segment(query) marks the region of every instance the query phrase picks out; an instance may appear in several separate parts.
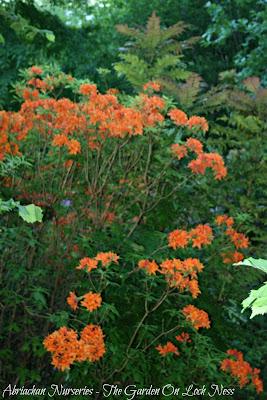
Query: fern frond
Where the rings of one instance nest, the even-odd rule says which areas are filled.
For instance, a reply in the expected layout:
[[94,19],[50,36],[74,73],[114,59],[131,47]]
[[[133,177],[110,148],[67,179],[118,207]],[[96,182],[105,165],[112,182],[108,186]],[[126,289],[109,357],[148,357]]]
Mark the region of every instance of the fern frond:
[[170,40],[169,42],[163,42],[158,51],[158,55],[161,56],[171,53],[177,55],[181,55],[182,51],[182,46],[180,42]]
[[183,49],[185,49],[192,48],[200,39],[200,37],[198,36],[194,36],[190,38],[181,42],[180,42]]
[[201,84],[202,80],[200,76],[198,74],[192,73],[190,77],[188,78],[184,84],[180,84],[179,87],[179,91],[178,96],[180,104],[185,108],[193,107],[192,106],[194,102],[195,102],[200,91]]
[[[117,25],[117,30],[121,33],[131,38],[131,41],[123,48],[129,53],[120,56],[122,61],[115,65],[116,71],[124,75],[135,88],[140,88],[143,83],[155,79],[159,80],[161,79],[166,83],[162,86],[170,93],[173,89],[177,98],[177,82],[185,81],[192,74],[186,70],[186,66],[182,61],[182,50],[192,45],[198,38],[195,37],[182,42],[176,39],[184,32],[188,25],[181,21],[178,22],[174,25],[167,28],[161,28],[160,23],[160,19],[154,11],[149,18],[146,27],[142,30],[130,28],[126,25]],[[193,101],[195,91],[187,97]],[[183,90],[187,89],[186,85]]]
[[139,29],[133,28],[131,28],[127,25],[120,24],[116,25],[116,30],[120,33],[124,35],[132,37],[138,39],[142,33]]
[[123,61],[115,64],[114,68],[118,73],[126,76],[129,81],[134,87],[139,88],[150,79],[148,70],[149,70],[147,63],[136,55],[132,54],[125,54],[120,56]]
[[175,24],[163,30],[161,35],[162,39],[163,40],[165,41],[172,38],[177,38],[188,28],[188,24],[186,24],[182,21],[180,21]]
[[254,76],[255,77],[250,77],[244,80],[243,83],[244,87],[249,91],[253,93],[256,93],[260,86],[260,80],[259,78]]
[[160,25],[160,19],[156,14],[154,10],[152,14],[149,18],[147,22],[146,30],[146,34],[147,36],[151,36],[159,34],[161,30]]
[[176,67],[180,62],[180,57],[176,55],[171,54],[167,54],[162,57],[157,59],[154,66],[153,66],[152,70],[156,77],[157,76],[158,76],[162,73],[168,69],[172,67]]

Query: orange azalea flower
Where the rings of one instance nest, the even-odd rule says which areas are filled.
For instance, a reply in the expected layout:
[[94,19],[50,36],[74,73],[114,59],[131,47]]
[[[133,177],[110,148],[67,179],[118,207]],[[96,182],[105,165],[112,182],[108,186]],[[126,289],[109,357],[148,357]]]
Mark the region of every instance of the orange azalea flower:
[[234,219],[232,217],[228,217],[225,222],[225,223],[227,227],[231,227],[234,223]]
[[186,146],[177,144],[173,144],[171,147],[171,150],[172,152],[179,160],[187,156],[187,150]]
[[[226,235],[228,235],[236,248],[236,249],[243,248],[247,248],[249,245],[249,239],[242,233],[237,232],[233,227],[234,221],[234,219],[225,215],[218,215],[215,220],[217,225],[226,225],[227,229],[225,231]],[[242,261],[244,257],[242,253],[235,251],[234,253],[226,254],[222,254],[225,263],[229,263]]]
[[188,138],[186,141],[186,145],[190,150],[194,152],[198,155],[202,153],[203,153],[203,145],[198,139],[192,138]]
[[43,343],[46,349],[53,354],[52,360],[52,364],[58,369],[63,371],[70,368],[70,365],[74,362],[76,358],[76,354],[79,347],[77,332],[64,326],[59,329],[46,337]]
[[[164,260],[160,265],[160,272],[165,275],[173,275],[175,271],[177,264],[176,262],[175,264],[175,260]],[[179,260],[181,264],[182,266],[182,262]]]
[[86,257],[82,259],[81,259],[78,267],[75,268],[78,269],[86,269],[89,273],[92,270],[97,268],[98,262],[98,261],[92,258]]
[[193,116],[189,118],[188,123],[189,128],[199,127],[200,128],[205,132],[207,132],[209,128],[207,120],[203,117],[195,116]]
[[168,341],[165,346],[159,345],[156,348],[160,354],[162,356],[166,356],[168,354],[173,353],[177,355],[179,355],[178,349],[172,342]]
[[52,360],[51,364],[56,368],[59,370],[64,371],[67,369],[69,369],[74,360],[73,354],[69,352],[64,352],[66,353],[56,353],[52,356]]
[[192,273],[192,271],[200,272],[202,271],[204,267],[202,263],[196,258],[188,258],[184,260],[183,263],[185,269],[188,273]]
[[157,96],[149,96],[145,94],[141,94],[140,97],[140,110],[142,118],[142,121],[143,127],[152,127],[156,125],[156,124],[164,121],[164,118],[160,112],[160,110],[164,109],[165,105],[165,101],[161,98]]
[[76,294],[74,292],[70,292],[68,297],[67,298],[67,302],[70,307],[75,311],[78,307],[78,300]]
[[141,269],[145,269],[147,273],[151,275],[155,275],[155,274],[159,269],[159,267],[155,261],[144,260],[140,260],[138,263],[138,267]]
[[88,292],[90,293],[85,294],[83,297],[84,300],[80,303],[91,312],[95,310],[101,306],[102,300],[101,295],[98,293]]
[[243,233],[239,233],[233,229],[231,228],[230,228],[226,230],[226,234],[229,235],[233,243],[236,248],[247,248],[249,244],[249,240]]
[[68,143],[68,139],[66,135],[62,134],[59,134],[55,135],[52,142],[52,146],[57,146],[62,147],[62,146],[67,144]]
[[[25,101],[18,112],[8,113],[7,128],[11,131],[9,124],[10,115],[16,122],[13,133],[19,138],[25,138],[29,130],[36,129],[47,138],[51,138],[52,146],[66,146],[70,154],[74,155],[81,152],[81,144],[76,138],[84,138],[89,147],[94,150],[99,149],[104,141],[110,137],[123,138],[127,135],[142,135],[146,127],[151,127],[164,120],[161,110],[165,109],[165,101],[160,97],[141,94],[135,105],[128,107],[119,103],[114,91],[103,94],[99,93],[95,85],[86,83],[81,85],[79,89],[80,93],[91,98],[80,102],[75,102],[66,98],[55,99],[50,97],[40,98],[37,88],[43,91],[51,90],[58,86],[57,78],[47,76],[44,81],[35,76],[30,76],[28,86],[22,92]],[[1,130],[1,139],[6,143],[0,143],[0,160],[7,153],[18,154],[17,144],[10,141],[8,135],[10,133]],[[34,66],[30,72],[31,75],[38,74],[42,71]],[[62,74],[65,83],[74,78]],[[158,89],[157,85],[152,84],[153,89]],[[0,126],[2,119],[0,114]]]
[[33,66],[28,70],[31,72],[36,75],[41,75],[43,72],[42,68],[41,68],[37,66]]
[[191,293],[193,298],[197,298],[198,296],[201,292],[199,288],[198,280],[197,279],[193,279],[188,282],[188,288]]
[[197,273],[202,271],[204,267],[202,263],[198,259],[194,258],[188,258],[183,261],[178,259],[166,260],[161,263],[159,272],[163,274],[170,287],[175,287],[181,292],[187,289],[192,295],[195,299],[200,293],[198,285],[197,277]]
[[228,215],[218,215],[215,220],[216,224],[219,225],[225,224],[227,227],[231,227],[234,223],[234,219],[231,217],[226,216]]
[[46,82],[38,78],[32,78],[34,79],[30,79],[27,83],[29,84],[27,85],[31,85],[44,92],[48,89],[47,84]]
[[232,253],[226,253],[228,254],[222,253],[223,261],[226,265],[228,263],[230,264],[239,262],[243,260],[244,259],[244,255],[241,253],[237,251],[236,251]]
[[145,91],[150,89],[151,90],[156,91],[160,91],[160,84],[156,82],[152,81],[149,81],[151,82],[147,82],[144,86],[143,84],[143,88]]
[[252,374],[251,379],[252,383],[255,387],[256,391],[258,394],[263,392],[263,382],[260,378],[259,376],[260,372],[260,369],[255,368],[252,370]]
[[45,348],[49,351],[54,352],[58,350],[64,343],[66,341],[72,342],[73,341],[77,340],[77,333],[72,329],[68,329],[67,327],[63,326],[58,330],[49,335],[44,341]]
[[168,114],[170,116],[171,120],[175,122],[176,125],[181,126],[186,126],[188,122],[188,118],[187,116],[182,110],[178,109],[175,108],[175,109],[170,110]]
[[203,225],[200,224],[189,232],[189,237],[192,239],[193,243],[192,247],[197,247],[200,249],[203,245],[207,245],[211,243],[213,239],[213,235],[212,228],[208,225],[207,224]]
[[224,178],[227,174],[227,170],[224,164],[224,162],[222,158],[219,154],[215,153],[199,153],[197,159],[191,161],[187,166],[191,169],[193,173],[200,174],[205,174],[206,168],[210,168],[214,171],[216,180],[220,180]]
[[107,90],[107,94],[116,95],[120,93],[118,89],[114,88],[111,88]]
[[210,328],[210,322],[208,314],[203,310],[201,310],[196,307],[192,305],[188,305],[183,308],[182,311],[187,320],[191,323],[196,330],[200,329],[201,328]]
[[174,248],[172,249],[182,248],[186,247],[190,238],[190,235],[184,230],[178,230],[178,229],[169,233],[168,238],[169,247]]
[[22,95],[23,99],[27,101],[28,100],[33,101],[39,99],[39,91],[36,89],[32,90],[26,89],[24,89]]
[[112,262],[118,264],[118,261],[119,257],[116,253],[110,252],[100,252],[100,254],[99,252],[95,258],[95,260],[100,261],[101,261],[102,265],[103,266],[105,267],[112,263]]
[[225,167],[223,158],[218,154],[216,153],[211,153],[206,156],[208,163],[211,169],[214,171],[215,177],[216,180],[220,180],[226,177],[227,173],[227,168]]
[[82,84],[79,89],[79,91],[81,94],[86,96],[95,95],[97,94],[97,89],[96,85],[92,84]]
[[79,353],[77,353],[77,361],[83,361],[87,360],[91,362],[97,361],[102,358],[105,353],[105,349],[104,336],[101,327],[97,326],[98,325],[88,324],[81,332],[80,346]]
[[228,358],[224,359],[221,363],[221,369],[226,372],[230,372],[233,377],[237,378],[240,388],[245,387],[243,386],[248,385],[250,380],[256,389],[257,393],[263,392],[263,382],[259,377],[260,369],[253,369],[248,362],[244,360],[242,353],[234,349],[228,349],[227,354],[233,358]]
[[175,337],[177,341],[184,343],[188,342],[189,343],[193,341],[190,339],[190,335],[188,333],[184,332],[181,333],[181,334]]
[[78,340],[78,336],[76,331],[63,327],[49,335],[45,339],[43,343],[46,350],[52,353],[52,364],[58,369],[63,371],[70,368],[71,365],[76,361],[83,361],[87,360],[91,362],[94,362],[98,360],[104,355],[105,351],[104,335],[100,327],[96,325],[92,324],[88,325],[82,330],[80,340]]
[[68,143],[67,141],[66,145],[69,151],[69,154],[76,155],[76,154],[81,152],[81,147],[80,142],[74,139],[70,139],[72,140],[68,140]]

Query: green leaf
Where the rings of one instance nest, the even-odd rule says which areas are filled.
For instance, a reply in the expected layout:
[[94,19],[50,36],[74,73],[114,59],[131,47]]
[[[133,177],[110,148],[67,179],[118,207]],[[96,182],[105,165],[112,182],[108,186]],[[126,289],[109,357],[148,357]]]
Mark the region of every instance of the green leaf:
[[[252,319],[254,316],[258,315],[262,315],[266,313],[267,313],[267,305],[260,307],[253,307],[252,309],[252,313],[250,318]],[[266,301],[267,303],[267,299],[266,297]]]
[[45,35],[48,41],[53,42],[55,42],[55,36],[53,32],[49,31],[48,31],[44,33],[46,34]]
[[35,292],[34,290],[32,296],[36,303],[39,307],[40,308],[45,308],[47,304],[46,301],[46,299],[43,292],[42,293],[42,288],[36,288]]
[[267,260],[263,259],[255,259],[251,257],[237,263],[232,264],[236,266],[238,266],[239,265],[252,267],[263,271],[263,272],[267,273]]
[[49,320],[50,321],[54,323],[57,327],[60,327],[66,325],[68,321],[69,317],[68,313],[65,311],[61,311],[54,314],[50,315]]
[[40,207],[33,205],[35,204],[29,204],[31,205],[23,206],[19,205],[18,208],[20,217],[25,221],[29,223],[42,222],[43,212],[42,214],[42,210]]
[[13,210],[17,205],[18,207],[18,203],[17,203],[12,199],[7,200],[9,201],[3,201],[0,197],[0,213],[3,212],[7,212]]
[[0,44],[4,44],[5,43],[5,39],[1,33],[0,35]]
[[263,286],[256,290],[252,290],[249,295],[242,303],[243,308],[242,313],[246,308],[251,308],[252,312],[250,318],[252,318],[257,315],[262,314],[260,315],[267,313],[267,284],[266,282]]

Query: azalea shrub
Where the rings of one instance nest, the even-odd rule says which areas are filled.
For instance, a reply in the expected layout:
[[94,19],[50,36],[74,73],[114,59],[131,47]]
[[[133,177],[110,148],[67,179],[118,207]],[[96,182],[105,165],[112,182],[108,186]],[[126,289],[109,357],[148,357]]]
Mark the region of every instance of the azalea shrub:
[[[228,287],[229,278],[240,280],[244,273],[242,267],[234,269],[232,265],[248,255],[250,239],[232,217],[221,212],[215,202],[221,183],[228,178],[227,165],[215,147],[207,146],[205,137],[209,129],[208,121],[201,115],[188,115],[173,104],[172,100],[160,94],[160,84],[148,81],[137,96],[128,96],[113,89],[101,94],[94,83],[78,79],[46,66],[34,66],[25,72],[14,90],[21,107],[15,112],[0,111],[1,130],[0,155],[3,166],[9,157],[26,159],[28,164],[13,175],[1,177],[1,198],[13,198],[25,204],[33,203],[43,209],[43,221],[32,226],[16,226],[17,216],[12,214],[5,215],[6,228],[1,234],[1,259],[5,288],[1,293],[6,302],[2,311],[4,348],[1,354],[11,367],[4,369],[4,381],[17,378],[23,383],[36,382],[89,385],[99,389],[104,382],[159,386],[169,383],[185,387],[193,381],[200,385],[212,383],[235,388],[240,399],[253,399],[264,391],[261,373],[262,362],[260,351],[246,359],[246,336],[240,339],[240,332],[246,329],[246,317],[233,319],[228,306],[229,292],[234,300],[239,296]],[[198,201],[205,193],[205,208]]]

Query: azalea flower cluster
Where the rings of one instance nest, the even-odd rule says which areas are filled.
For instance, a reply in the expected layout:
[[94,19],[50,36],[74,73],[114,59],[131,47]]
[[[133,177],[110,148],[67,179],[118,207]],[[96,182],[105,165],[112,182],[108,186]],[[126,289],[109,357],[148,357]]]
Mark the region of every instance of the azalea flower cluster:
[[116,253],[112,252],[99,252],[94,258],[86,257],[82,258],[79,263],[79,265],[75,268],[78,269],[85,270],[86,272],[90,272],[94,269],[95,269],[100,265],[102,265],[102,267],[108,267],[111,263],[115,263],[118,264],[119,257]]
[[218,215],[215,220],[217,225],[221,226],[221,225],[225,227],[225,233],[230,239],[235,248],[234,252],[223,253],[222,255],[223,259],[223,262],[227,264],[227,263],[232,264],[232,263],[241,261],[244,259],[244,255],[239,251],[236,250],[239,249],[244,249],[248,247],[249,245],[249,239],[242,233],[236,231],[233,227],[234,223],[234,219],[233,218],[226,215]]
[[104,336],[101,327],[89,323],[80,333],[80,338],[78,338],[78,333],[74,330],[64,326],[46,337],[43,343],[46,350],[52,353],[52,365],[62,371],[69,369],[74,362],[80,362],[85,361],[94,362],[99,360],[105,354],[105,349]]
[[[61,88],[64,86],[75,80],[72,76],[64,73],[60,71],[53,71],[53,76],[49,73],[45,73],[42,67],[38,66],[33,66],[27,70],[27,87],[23,89],[22,95],[24,99],[33,99],[39,97],[40,93],[44,94],[49,92],[53,92],[53,90]],[[17,91],[20,92],[20,90]]]
[[168,238],[168,244],[172,249],[183,248],[187,246],[191,240],[192,243],[192,247],[196,247],[200,249],[202,246],[207,245],[211,243],[213,239],[213,233],[212,229],[209,225],[205,224],[199,224],[194,228],[189,231],[177,229],[169,233]]
[[189,119],[185,112],[179,109],[176,108],[171,110],[168,114],[174,123],[179,126],[183,126],[187,127],[191,129],[200,129],[204,132],[207,132],[209,128],[207,120],[203,117],[197,116],[191,116]]
[[3,160],[6,154],[14,155],[20,155],[19,147],[18,143],[26,137],[28,131],[32,125],[30,120],[25,116],[18,113],[9,112],[5,111],[0,111],[0,161]]
[[[71,366],[75,362],[88,361],[93,362],[98,360],[104,355],[105,350],[104,336],[100,326],[89,324],[80,332],[80,340],[78,337],[78,333],[74,330],[66,327],[62,327],[58,330],[47,336],[44,341],[44,345],[47,350],[52,353],[52,365],[63,371]],[[102,305],[102,298],[100,293],[94,293],[91,291],[79,297],[74,292],[70,292],[67,298],[67,302],[71,309],[75,311],[79,308],[79,304],[84,307],[90,312],[97,310]],[[107,267],[112,263],[118,263],[119,256],[115,253],[111,252],[100,252],[93,258],[86,257],[81,259],[77,269],[82,269],[89,272],[97,268],[100,263],[102,267]]]
[[[188,290],[195,299],[201,293],[199,287],[197,274],[202,271],[204,267],[198,258],[189,258],[182,260],[175,258],[173,259],[167,259],[159,264],[154,260],[143,259],[138,262],[138,267],[146,271],[150,275],[154,275],[158,272],[164,276],[170,287],[175,287],[181,292]],[[168,246],[172,248],[172,249],[183,248],[192,243],[192,247],[202,248],[202,246],[210,244],[213,239],[213,232],[211,227],[206,224],[200,224],[189,231],[177,229],[169,233],[168,238]]]
[[242,352],[238,351],[234,349],[228,349],[227,354],[231,357],[224,359],[221,363],[221,369],[226,372],[230,372],[233,377],[237,379],[239,384],[240,388],[242,388],[247,385],[251,382],[254,386],[258,394],[259,393],[263,392],[263,383],[259,376],[260,370],[256,368],[252,368],[250,364],[246,361],[244,359]]
[[97,293],[90,292],[80,297],[76,296],[75,292],[70,292],[68,297],[67,298],[67,302],[71,308],[75,311],[77,310],[79,303],[79,302],[82,298],[81,305],[83,306],[89,311],[91,312],[97,309],[101,306],[102,300],[101,294]]
[[[182,312],[186,318],[192,325],[196,330],[203,328],[210,328],[210,323],[208,315],[205,311],[201,310],[196,307],[192,305],[188,305],[183,308]],[[158,345],[156,348],[160,354],[160,355],[165,356],[168,354],[172,353],[176,355],[180,354],[176,345],[173,342],[169,341],[164,345]],[[183,343],[188,343],[192,342],[190,336],[187,332],[183,332],[175,337],[178,342]]]
[[203,310],[198,309],[198,308],[193,305],[186,305],[182,310],[182,312],[186,318],[192,325],[196,330],[203,328],[209,329],[210,327],[210,322],[208,314]]
[[[19,154],[18,142],[26,137],[30,131],[39,133],[55,147],[64,148],[70,156],[80,154],[83,147],[87,145],[92,150],[99,149],[108,138],[123,138],[127,136],[143,135],[147,127],[153,127],[164,121],[164,112],[166,105],[164,99],[152,93],[160,90],[160,85],[156,82],[148,82],[144,87],[145,93],[141,93],[129,107],[120,103],[117,96],[117,90],[110,89],[104,94],[100,94],[95,84],[82,83],[77,90],[78,83],[72,76],[60,73],[56,76],[50,75],[40,67],[34,66],[28,69],[26,89],[17,88],[18,94],[22,94],[24,101],[19,111],[8,113],[4,111],[0,113],[0,159],[4,158],[5,154]],[[216,173],[216,179],[220,179],[226,175],[223,164],[223,160],[215,153],[207,154],[199,150],[199,159],[191,161],[189,167],[196,173],[204,173],[207,167],[211,167]],[[208,130],[208,124],[204,117],[194,116],[188,118],[184,112],[174,108],[169,113],[170,118],[178,125],[185,126],[192,130],[197,129]],[[82,97],[78,103],[66,98],[57,98],[55,89],[61,88],[68,85]],[[187,155],[187,146],[190,150],[190,140],[186,146],[174,149],[178,157]]]
[[161,87],[159,83],[155,81],[151,81],[147,82],[144,86],[143,84],[143,90],[146,91],[153,91],[157,92],[160,91]]
[[[152,127],[165,120],[161,113],[165,106],[165,102],[161,97],[144,93],[139,96],[134,106],[127,107],[119,103],[116,92],[109,90],[105,95],[98,92],[96,85],[87,83],[81,84],[79,90],[82,101],[74,102],[67,98],[55,99],[52,92],[58,82],[50,76],[45,76],[41,68],[34,66],[28,72],[27,88],[22,91],[24,101],[18,113],[7,113],[3,112],[1,116],[3,136],[1,146],[1,153],[12,152],[18,152],[18,148],[14,145],[14,150],[10,145],[8,134],[13,132],[19,132],[17,140],[24,138],[30,130],[36,130],[46,137],[51,139],[52,146],[66,148],[70,155],[75,155],[81,152],[82,143],[87,142],[88,146],[93,150],[100,147],[103,141],[110,137],[121,138],[128,136],[142,135],[147,127]],[[75,81],[71,76],[66,76],[68,82]],[[63,85],[66,79],[63,73],[61,77]]]
[[176,288],[181,292],[187,290],[191,293],[193,298],[196,298],[200,293],[198,282],[197,273],[201,272],[204,267],[202,263],[196,258],[188,258],[183,261],[179,259],[168,259],[164,261],[159,265],[153,260],[152,261],[143,259],[139,261],[138,266],[140,269],[144,269],[148,274],[153,275],[157,272],[165,276],[166,282],[167,280],[169,286]]
[[[81,269],[87,271],[85,272],[90,272],[98,267],[101,262],[102,267],[106,267],[113,263],[119,264],[118,263],[119,256],[115,253],[111,252],[100,252],[93,258],[85,257],[80,260],[79,264],[75,269]],[[97,309],[101,306],[102,300],[101,294],[97,293],[90,292],[78,297],[76,296],[75,292],[70,292],[67,298],[67,302],[71,308],[75,311],[77,310],[80,301],[81,301],[81,305],[91,312]]]
[[178,350],[178,347],[174,345],[171,341],[169,341],[164,345],[159,345],[155,348],[157,349],[161,356],[166,356],[168,354],[172,353],[178,356],[180,354]]
[[225,166],[223,158],[217,153],[207,153],[203,151],[203,146],[202,142],[197,139],[193,138],[188,138],[184,144],[172,144],[171,148],[173,155],[180,160],[188,155],[188,150],[196,154],[197,158],[190,161],[188,165],[192,172],[196,174],[200,174],[204,175],[208,167],[213,170],[216,180],[220,180],[226,177],[227,173],[227,169]]
[[[165,357],[167,354],[171,354],[172,353],[178,356],[180,354],[178,350],[178,348],[173,342],[169,341],[164,345],[158,345],[156,348],[161,356]],[[182,333],[176,336],[175,338],[178,342],[183,343],[191,343],[192,341],[189,334],[185,332],[182,332]]]

